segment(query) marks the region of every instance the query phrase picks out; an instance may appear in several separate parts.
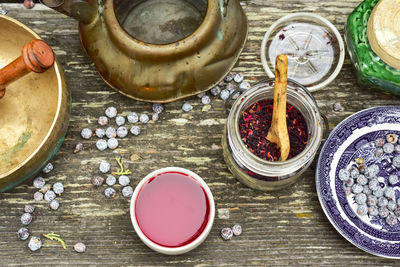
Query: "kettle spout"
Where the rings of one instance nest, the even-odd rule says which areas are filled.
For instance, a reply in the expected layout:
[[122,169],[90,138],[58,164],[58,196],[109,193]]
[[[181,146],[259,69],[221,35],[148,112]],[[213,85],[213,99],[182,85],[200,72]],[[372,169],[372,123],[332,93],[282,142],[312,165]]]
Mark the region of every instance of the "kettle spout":
[[40,0],[40,2],[48,7],[53,9],[68,16],[72,17],[85,24],[88,24],[92,22],[96,16],[97,12],[96,7],[85,0]]

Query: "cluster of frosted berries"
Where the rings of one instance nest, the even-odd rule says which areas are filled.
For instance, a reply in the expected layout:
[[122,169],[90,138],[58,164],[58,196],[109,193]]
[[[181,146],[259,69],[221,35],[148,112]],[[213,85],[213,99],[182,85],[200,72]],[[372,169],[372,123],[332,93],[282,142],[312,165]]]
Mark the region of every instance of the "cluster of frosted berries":
[[236,224],[231,228],[223,228],[221,231],[221,235],[222,239],[226,241],[231,240],[233,236],[237,236],[241,235],[242,231],[242,227],[240,225]]
[[[224,101],[228,100],[228,99],[233,93],[239,89],[243,91],[251,88],[250,82],[244,81],[244,77],[242,73],[236,73],[230,72],[219,84],[209,90],[210,96],[218,97]],[[211,97],[206,93],[204,92],[197,95],[203,105],[202,110],[204,112],[208,112],[211,108]],[[193,110],[193,106],[189,102],[185,102],[182,107],[183,112],[189,112]],[[231,98],[237,97],[235,93]]]
[[[119,115],[115,107],[108,107],[105,111],[105,116],[99,116],[98,121],[99,126],[94,132],[89,128],[83,128],[81,131],[81,137],[84,139],[89,140],[93,135],[99,138],[96,143],[96,148],[101,151],[107,149],[116,149],[119,145],[118,138],[124,138],[128,136],[129,132],[134,136],[138,136],[141,132],[141,130],[137,123],[147,124],[150,121],[150,116],[144,113],[140,114],[135,112],[131,112],[125,116]],[[164,111],[164,105],[155,102],[152,107],[154,113],[151,115],[151,120],[156,121],[159,119],[159,115]],[[83,148],[82,143],[78,143],[74,149],[74,153],[80,152]],[[113,120],[116,126],[111,125]],[[127,127],[126,123],[132,124]]]
[[[114,187],[118,183],[122,187],[121,191],[123,196],[127,198],[131,197],[133,193],[133,189],[130,185],[130,178],[126,175],[122,175],[118,177],[118,179],[114,176],[110,174],[108,174],[105,180],[102,176],[97,176],[92,179],[92,184],[97,187],[101,187],[104,183],[108,186],[104,191],[104,195],[108,198],[115,198],[117,191]],[[102,174],[106,174],[110,172],[111,167],[110,163],[106,162],[107,161],[102,161],[99,165],[99,170]]]
[[[38,191],[34,193],[34,199],[37,203],[38,202],[42,201],[43,199],[48,202],[50,207],[53,211],[58,209],[60,205],[59,200],[56,199],[57,196],[61,196],[64,191],[64,186],[61,182],[57,182],[52,185],[50,184],[46,184],[45,178],[44,178],[40,176],[36,178],[35,178],[33,182],[33,185]],[[53,165],[49,162],[44,169],[42,171],[46,174],[53,170]]]
[[400,168],[400,146],[398,143],[399,138],[397,134],[389,134],[384,138],[378,138],[375,142],[375,155],[377,158],[382,157],[379,164],[384,168],[386,173],[389,170],[390,175],[386,178],[380,176],[381,170],[377,164],[366,165],[363,158],[356,158],[348,169],[341,169],[338,173],[338,178],[343,182],[346,195],[348,196],[352,195],[357,206],[357,214],[361,216],[367,215],[370,217],[378,216],[379,218],[384,219],[389,226],[394,226],[398,224],[398,220],[400,216],[400,199],[393,186],[398,186],[400,181],[396,171]]

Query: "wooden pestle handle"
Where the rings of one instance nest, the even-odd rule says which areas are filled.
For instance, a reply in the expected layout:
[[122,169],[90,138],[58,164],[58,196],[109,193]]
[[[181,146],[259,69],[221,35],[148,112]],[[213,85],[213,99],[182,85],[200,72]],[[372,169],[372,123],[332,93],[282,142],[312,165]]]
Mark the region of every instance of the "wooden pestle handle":
[[53,51],[50,46],[43,41],[38,39],[34,39],[23,46],[22,51],[22,55],[16,59],[0,70],[0,99],[4,96],[5,92],[5,87],[9,84],[27,74],[31,71],[38,73],[44,72],[51,67],[54,63],[55,59]]
[[281,155],[280,161],[285,161],[289,155],[290,149],[290,143],[287,126],[286,119],[286,112],[287,90],[287,81],[288,59],[286,55],[278,55],[276,59],[275,74],[274,100],[273,109],[273,113],[272,117],[271,126],[268,132],[267,136],[267,140],[274,143],[279,147],[280,147]]

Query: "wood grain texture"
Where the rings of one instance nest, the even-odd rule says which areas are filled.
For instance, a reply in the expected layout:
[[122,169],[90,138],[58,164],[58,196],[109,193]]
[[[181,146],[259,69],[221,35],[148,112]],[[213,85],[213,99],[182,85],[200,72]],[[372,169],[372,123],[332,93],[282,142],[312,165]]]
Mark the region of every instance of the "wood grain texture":
[[[251,190],[240,183],[231,175],[224,162],[220,143],[226,116],[223,101],[213,99],[212,110],[207,113],[200,112],[202,105],[196,97],[188,99],[194,106],[194,111],[183,114],[181,108],[183,101],[168,104],[159,121],[142,127],[142,135],[121,140],[119,149],[114,151],[98,152],[94,146],[96,138],[84,142],[85,150],[77,154],[72,154],[74,144],[81,140],[79,132],[84,127],[95,128],[97,117],[103,114],[105,108],[112,105],[125,115],[130,111],[151,113],[151,104],[133,101],[113,91],[101,80],[94,67],[80,46],[76,22],[40,5],[29,11],[19,4],[0,4],[0,8],[8,10],[8,15],[21,21],[29,26],[51,45],[64,69],[73,100],[72,116],[66,140],[53,160],[55,170],[45,177],[50,184],[60,180],[65,186],[65,192],[60,199],[61,205],[59,211],[51,211],[45,201],[35,205],[39,215],[28,227],[33,235],[38,235],[53,231],[61,235],[67,243],[67,250],[63,250],[57,242],[45,240],[41,250],[34,253],[30,252],[25,241],[18,240],[16,233],[21,226],[20,219],[25,204],[33,202],[34,189],[30,181],[9,192],[0,194],[0,265],[116,265],[120,266],[133,265],[217,265],[221,266],[238,265],[339,265],[395,265],[397,261],[376,257],[363,252],[344,239],[333,227],[325,216],[320,206],[315,187],[315,161],[295,186],[278,192],[266,193]],[[135,186],[142,177],[154,169],[173,165],[188,168],[202,176],[214,194],[217,210],[230,212],[229,218],[216,216],[214,226],[207,240],[192,252],[179,256],[163,256],[148,249],[135,234],[129,218],[129,201],[123,198],[120,192],[115,200],[106,200],[101,189],[95,189],[90,183],[90,178],[99,174],[98,167],[99,160],[109,160],[116,169],[114,158],[119,155],[126,159],[133,173],[131,177]],[[284,15],[294,12],[312,12],[323,16],[336,25],[342,34],[347,15],[359,4],[360,0],[333,0],[329,1],[309,0],[248,0],[241,2],[249,21],[249,37],[244,50],[233,71],[242,71],[248,81],[254,82],[265,77],[260,58],[260,46],[264,34],[273,22]],[[332,128],[347,116],[362,109],[382,105],[400,105],[400,99],[368,90],[358,86],[347,54],[344,66],[338,77],[330,86],[314,94],[323,113],[329,117]],[[227,243],[219,238],[220,229],[240,222],[243,228],[243,234]],[[72,245],[79,240],[87,245],[87,252],[81,255],[73,251]],[[333,112],[332,107],[337,100],[342,103],[344,110],[340,112]],[[134,161],[128,160],[133,153],[139,155],[141,159]]]

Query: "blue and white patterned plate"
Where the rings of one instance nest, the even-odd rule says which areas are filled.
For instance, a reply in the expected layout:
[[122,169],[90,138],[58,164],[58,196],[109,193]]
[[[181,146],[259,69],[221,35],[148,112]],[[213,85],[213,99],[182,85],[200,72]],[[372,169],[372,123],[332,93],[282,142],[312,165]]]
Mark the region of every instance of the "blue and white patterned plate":
[[[343,182],[337,178],[339,170],[347,167],[355,158],[362,157],[368,166],[373,163],[379,165],[381,178],[387,184],[387,179],[390,174],[396,174],[400,176],[400,170],[391,165],[391,156],[385,154],[379,157],[375,157],[375,146],[374,141],[379,137],[384,137],[389,133],[395,133],[400,135],[400,107],[388,106],[390,107],[377,107],[364,110],[354,114],[342,121],[331,133],[321,151],[318,162],[316,174],[316,185],[319,199],[322,207],[327,217],[340,234],[353,244],[366,252],[379,256],[390,258],[400,258],[400,220],[394,228],[388,225],[385,221],[376,216],[372,217],[368,215],[360,216],[356,213],[357,206],[354,202],[354,195],[346,196],[344,189]],[[396,199],[400,197],[400,183],[394,186],[396,193]]]

